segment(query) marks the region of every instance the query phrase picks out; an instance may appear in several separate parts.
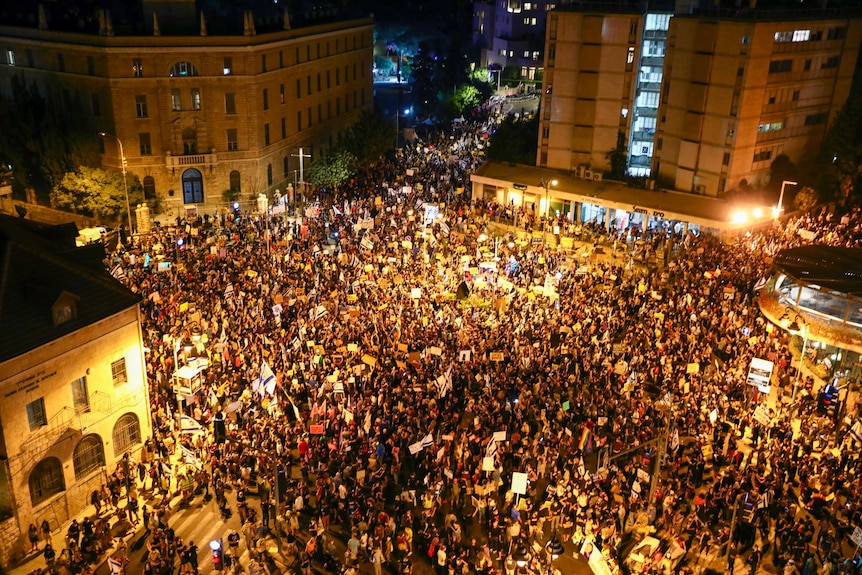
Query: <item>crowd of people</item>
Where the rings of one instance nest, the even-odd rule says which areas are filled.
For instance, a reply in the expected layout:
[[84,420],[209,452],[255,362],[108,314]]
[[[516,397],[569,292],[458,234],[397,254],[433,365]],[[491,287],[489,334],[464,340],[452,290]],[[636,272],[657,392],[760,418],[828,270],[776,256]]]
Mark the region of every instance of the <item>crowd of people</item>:
[[[862,218],[858,209],[831,217],[806,217],[727,243],[707,236],[678,238],[676,256],[658,270],[607,257],[584,270],[581,260],[545,243],[538,245],[487,228],[492,208],[470,198],[468,180],[494,123],[469,122],[362,169],[337,194],[290,217],[224,213],[163,226],[114,255],[109,267],[121,266],[128,286],[143,295],[142,316],[155,431],[135,465],[154,488],[181,488],[165,484],[167,458],[176,443],[201,463],[172,473],[206,487],[226,509],[225,489],[233,489],[253,565],[232,564],[233,569],[259,572],[267,564],[260,540],[277,529],[300,572],[308,575],[315,566],[352,575],[365,562],[409,575],[417,561],[431,564],[438,573],[511,573],[524,561],[535,573],[553,569],[548,540],[562,541],[577,553],[598,552],[610,573],[701,571],[718,561],[755,573],[767,554],[782,573],[857,573],[858,567],[840,546],[861,511],[859,444],[815,407],[813,386],[788,402],[794,373],[791,337],[761,316],[754,288],[777,250],[800,243],[799,228],[813,232],[818,242],[857,247]],[[744,378],[755,357],[768,358],[777,365],[777,401],[757,397]],[[177,367],[203,355],[208,360],[202,387],[191,395],[177,395],[170,380]],[[184,557],[182,540],[162,533],[149,558]],[[644,536],[660,537],[664,553],[625,561]],[[813,450],[812,432],[823,429],[832,440],[829,449]],[[201,424],[207,433],[185,433],[187,417]],[[768,424],[752,416],[758,404],[767,405]],[[344,556],[333,551],[336,535],[347,543]],[[171,269],[159,272],[159,260],[172,261]]]

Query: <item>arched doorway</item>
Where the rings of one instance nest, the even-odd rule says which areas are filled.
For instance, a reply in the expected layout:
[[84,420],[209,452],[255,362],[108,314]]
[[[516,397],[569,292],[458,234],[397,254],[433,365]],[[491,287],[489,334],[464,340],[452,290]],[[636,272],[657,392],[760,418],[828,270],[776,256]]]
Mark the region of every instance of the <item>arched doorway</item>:
[[204,199],[202,173],[198,170],[193,168],[189,168],[182,174],[183,196],[184,204],[203,203]]
[[122,454],[127,452],[142,442],[140,425],[138,416],[134,413],[129,412],[122,415],[116,422],[114,426],[112,435],[114,450],[114,456],[118,457]]
[[49,457],[40,461],[31,472],[29,478],[29,485],[32,505],[35,506],[45,501],[54,495],[65,490],[65,482],[62,467],[60,460],[55,457]]

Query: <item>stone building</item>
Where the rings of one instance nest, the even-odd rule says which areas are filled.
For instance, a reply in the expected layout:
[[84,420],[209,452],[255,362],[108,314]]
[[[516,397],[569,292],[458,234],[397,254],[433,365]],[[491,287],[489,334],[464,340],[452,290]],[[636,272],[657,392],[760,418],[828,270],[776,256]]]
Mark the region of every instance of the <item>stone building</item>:
[[[0,25],[0,99],[10,96],[12,78],[16,75],[39,86],[44,96],[56,106],[63,106],[72,98],[82,103],[96,131],[105,133],[103,165],[118,169],[124,165],[141,179],[148,200],[158,198],[162,209],[176,216],[191,208],[213,212],[238,197],[244,208],[253,209],[255,197],[296,184],[300,167],[332,145],[341,133],[354,124],[363,110],[373,107],[372,74],[373,25],[370,18],[321,23],[291,29],[288,13],[274,30],[272,22],[258,34],[255,16],[246,10],[240,34],[209,34],[206,15],[195,11],[194,1],[176,0],[143,3],[144,26],[115,28],[108,10],[99,13],[98,32],[56,30],[42,7],[31,25]],[[222,22],[214,19],[209,28],[223,30]]]
[[26,541],[27,526],[47,520],[55,530],[90,506],[90,493],[101,486],[126,452],[137,460],[143,440],[152,435],[139,308],[140,296],[129,291],[106,271],[102,262],[104,251],[100,244],[75,248],[75,225],[46,226],[0,214],[0,367],[0,564],[6,566],[30,546]]

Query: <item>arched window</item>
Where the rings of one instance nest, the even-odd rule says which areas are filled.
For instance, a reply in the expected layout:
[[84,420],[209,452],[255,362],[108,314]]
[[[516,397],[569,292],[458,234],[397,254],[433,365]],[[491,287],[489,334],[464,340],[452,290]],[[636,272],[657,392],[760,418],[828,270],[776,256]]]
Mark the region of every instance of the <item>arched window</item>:
[[183,199],[185,204],[202,203],[204,199],[202,175],[200,171],[193,168],[189,168],[183,172],[182,178],[183,190]]
[[101,438],[97,435],[91,434],[81,438],[75,448],[73,455],[73,464],[76,479],[80,480],[99,468],[105,465],[104,449]]
[[151,176],[147,176],[143,178],[144,199],[156,199],[156,192],[154,178]]
[[112,437],[114,452],[114,456],[118,457],[129,450],[136,445],[141,444],[141,431],[138,416],[134,413],[126,413],[118,419],[113,428]]
[[169,75],[172,77],[180,77],[197,76],[198,72],[195,66],[190,63],[185,61],[181,61],[176,63],[171,67]]
[[54,495],[65,491],[65,485],[62,468],[60,460],[55,457],[49,457],[40,461],[31,472],[29,478],[29,485],[32,505],[35,506],[47,500]]
[[287,179],[289,175],[289,158],[290,157],[286,156],[283,159],[283,175],[285,179]]
[[241,193],[241,185],[240,172],[235,170],[230,172],[229,177],[230,189],[237,194]]
[[267,177],[268,185],[272,186],[273,182],[273,173],[272,164],[268,164],[267,173]]

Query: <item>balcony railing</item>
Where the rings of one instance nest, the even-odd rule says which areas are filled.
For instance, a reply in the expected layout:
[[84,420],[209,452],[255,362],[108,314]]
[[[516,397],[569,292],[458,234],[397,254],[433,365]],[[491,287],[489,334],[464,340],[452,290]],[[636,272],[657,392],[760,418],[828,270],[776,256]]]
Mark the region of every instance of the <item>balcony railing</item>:
[[169,169],[181,167],[202,166],[209,166],[217,164],[217,154],[214,152],[199,154],[173,155],[168,152],[165,157],[166,167]]

